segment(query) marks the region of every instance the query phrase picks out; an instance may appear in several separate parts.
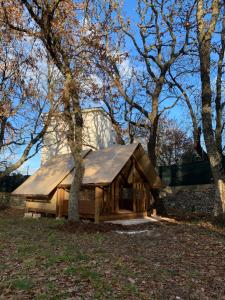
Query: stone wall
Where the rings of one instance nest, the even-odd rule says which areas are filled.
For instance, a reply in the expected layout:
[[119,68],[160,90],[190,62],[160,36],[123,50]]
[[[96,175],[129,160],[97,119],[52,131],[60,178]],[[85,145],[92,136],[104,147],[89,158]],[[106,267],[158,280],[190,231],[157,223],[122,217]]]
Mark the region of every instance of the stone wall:
[[183,186],[165,187],[160,193],[160,198],[162,198],[168,213],[183,213],[189,213],[211,214],[213,209],[214,189],[214,184],[204,184],[202,185],[191,185]]
[[0,208],[3,208],[11,206],[11,207],[24,208],[25,208],[25,197],[16,195],[9,194],[11,193],[0,192]]

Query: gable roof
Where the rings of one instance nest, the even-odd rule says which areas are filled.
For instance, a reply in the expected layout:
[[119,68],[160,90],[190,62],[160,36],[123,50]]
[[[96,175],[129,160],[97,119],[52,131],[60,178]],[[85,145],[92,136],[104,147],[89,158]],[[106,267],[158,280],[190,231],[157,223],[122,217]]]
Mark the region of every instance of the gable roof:
[[[26,195],[33,195],[48,196],[61,181],[73,170],[74,166],[73,160],[71,155],[66,154],[60,155],[53,158],[48,161],[42,166],[31,176],[21,185],[15,190],[11,194]],[[84,157],[92,150],[86,150],[82,152],[82,156]]]
[[[130,145],[116,146],[102,150],[92,151],[86,154],[84,161],[85,169],[83,181],[83,184],[104,185],[110,184],[120,172],[132,155],[133,155],[141,170],[149,182],[151,187],[156,188],[161,186],[161,180],[157,175],[146,153],[140,144],[128,144]],[[71,185],[74,173],[74,164],[71,156],[65,155],[50,161],[43,166],[18,188],[12,193],[15,194],[41,195],[48,196],[53,190],[53,189],[60,185]]]
[[[112,182],[117,175],[122,169],[128,160],[132,155],[139,144],[130,144],[125,146],[116,146],[101,150],[91,152],[84,160],[85,168],[84,176],[83,180],[83,184],[108,184]],[[63,185],[69,185],[71,184],[74,173],[72,172],[60,183]]]
[[162,183],[160,178],[157,174],[154,167],[151,162],[148,155],[141,145],[140,143],[137,150],[134,154],[134,157],[137,163],[143,174],[148,181],[151,188],[158,188],[162,187]]

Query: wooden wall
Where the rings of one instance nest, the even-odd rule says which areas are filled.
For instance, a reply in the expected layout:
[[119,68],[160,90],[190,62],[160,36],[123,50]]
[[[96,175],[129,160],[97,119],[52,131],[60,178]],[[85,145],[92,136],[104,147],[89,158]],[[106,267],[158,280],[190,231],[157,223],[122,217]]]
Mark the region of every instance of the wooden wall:
[[[81,198],[78,205],[79,209],[79,214],[82,216],[94,217],[95,213],[95,187],[84,187],[81,192]],[[58,199],[57,203],[58,203],[56,211],[56,214],[60,216],[67,215],[68,213],[69,190],[64,188],[58,188]]]
[[120,203],[123,196],[123,188],[127,187],[131,187],[133,191],[132,200],[131,198],[132,204],[130,210],[134,212],[144,212],[150,207],[150,203],[152,199],[152,197],[149,184],[148,184],[138,168],[134,158],[131,158],[109,187],[105,187],[103,190],[102,199],[100,203],[100,215],[108,216],[112,214],[117,214],[120,210]]
[[39,212],[54,214],[56,212],[57,200],[57,191],[55,190],[49,199],[28,198],[26,200],[26,211]]

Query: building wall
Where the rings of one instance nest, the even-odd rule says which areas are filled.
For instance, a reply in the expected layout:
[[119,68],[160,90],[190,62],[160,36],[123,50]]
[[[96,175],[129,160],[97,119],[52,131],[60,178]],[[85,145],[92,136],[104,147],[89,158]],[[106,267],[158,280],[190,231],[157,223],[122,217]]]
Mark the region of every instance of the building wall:
[[215,193],[213,184],[203,184],[201,185],[188,185],[184,186],[166,187],[160,192],[160,196],[163,200],[163,201],[168,213],[177,214],[182,213],[180,214],[190,213],[211,214],[213,210],[213,205],[214,193]]
[[[115,133],[112,126],[110,119],[102,108],[92,108],[88,109],[84,109],[83,112],[84,127],[83,130],[83,149],[101,149],[106,148],[112,146],[116,144]],[[67,142],[66,137],[66,126],[62,119],[62,115],[56,115],[53,119],[49,128],[48,132],[45,136],[44,141],[44,146],[42,150],[42,164],[55,155],[66,154],[70,152]]]

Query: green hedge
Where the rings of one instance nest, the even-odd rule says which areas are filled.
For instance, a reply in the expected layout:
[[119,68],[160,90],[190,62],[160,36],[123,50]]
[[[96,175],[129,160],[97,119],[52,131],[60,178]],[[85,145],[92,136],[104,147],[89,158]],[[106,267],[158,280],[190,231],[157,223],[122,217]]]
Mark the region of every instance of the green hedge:
[[[166,166],[162,166],[158,167],[158,172],[160,177],[165,184],[171,186],[187,185],[208,184],[213,182],[212,173],[210,167],[210,165],[208,161],[199,161],[191,163],[180,165]],[[225,168],[225,159],[223,162],[224,170]]]
[[14,174],[13,175],[7,176],[3,178],[0,182],[0,192],[9,192],[9,193],[13,191],[14,190],[26,180],[29,176],[30,175]]

